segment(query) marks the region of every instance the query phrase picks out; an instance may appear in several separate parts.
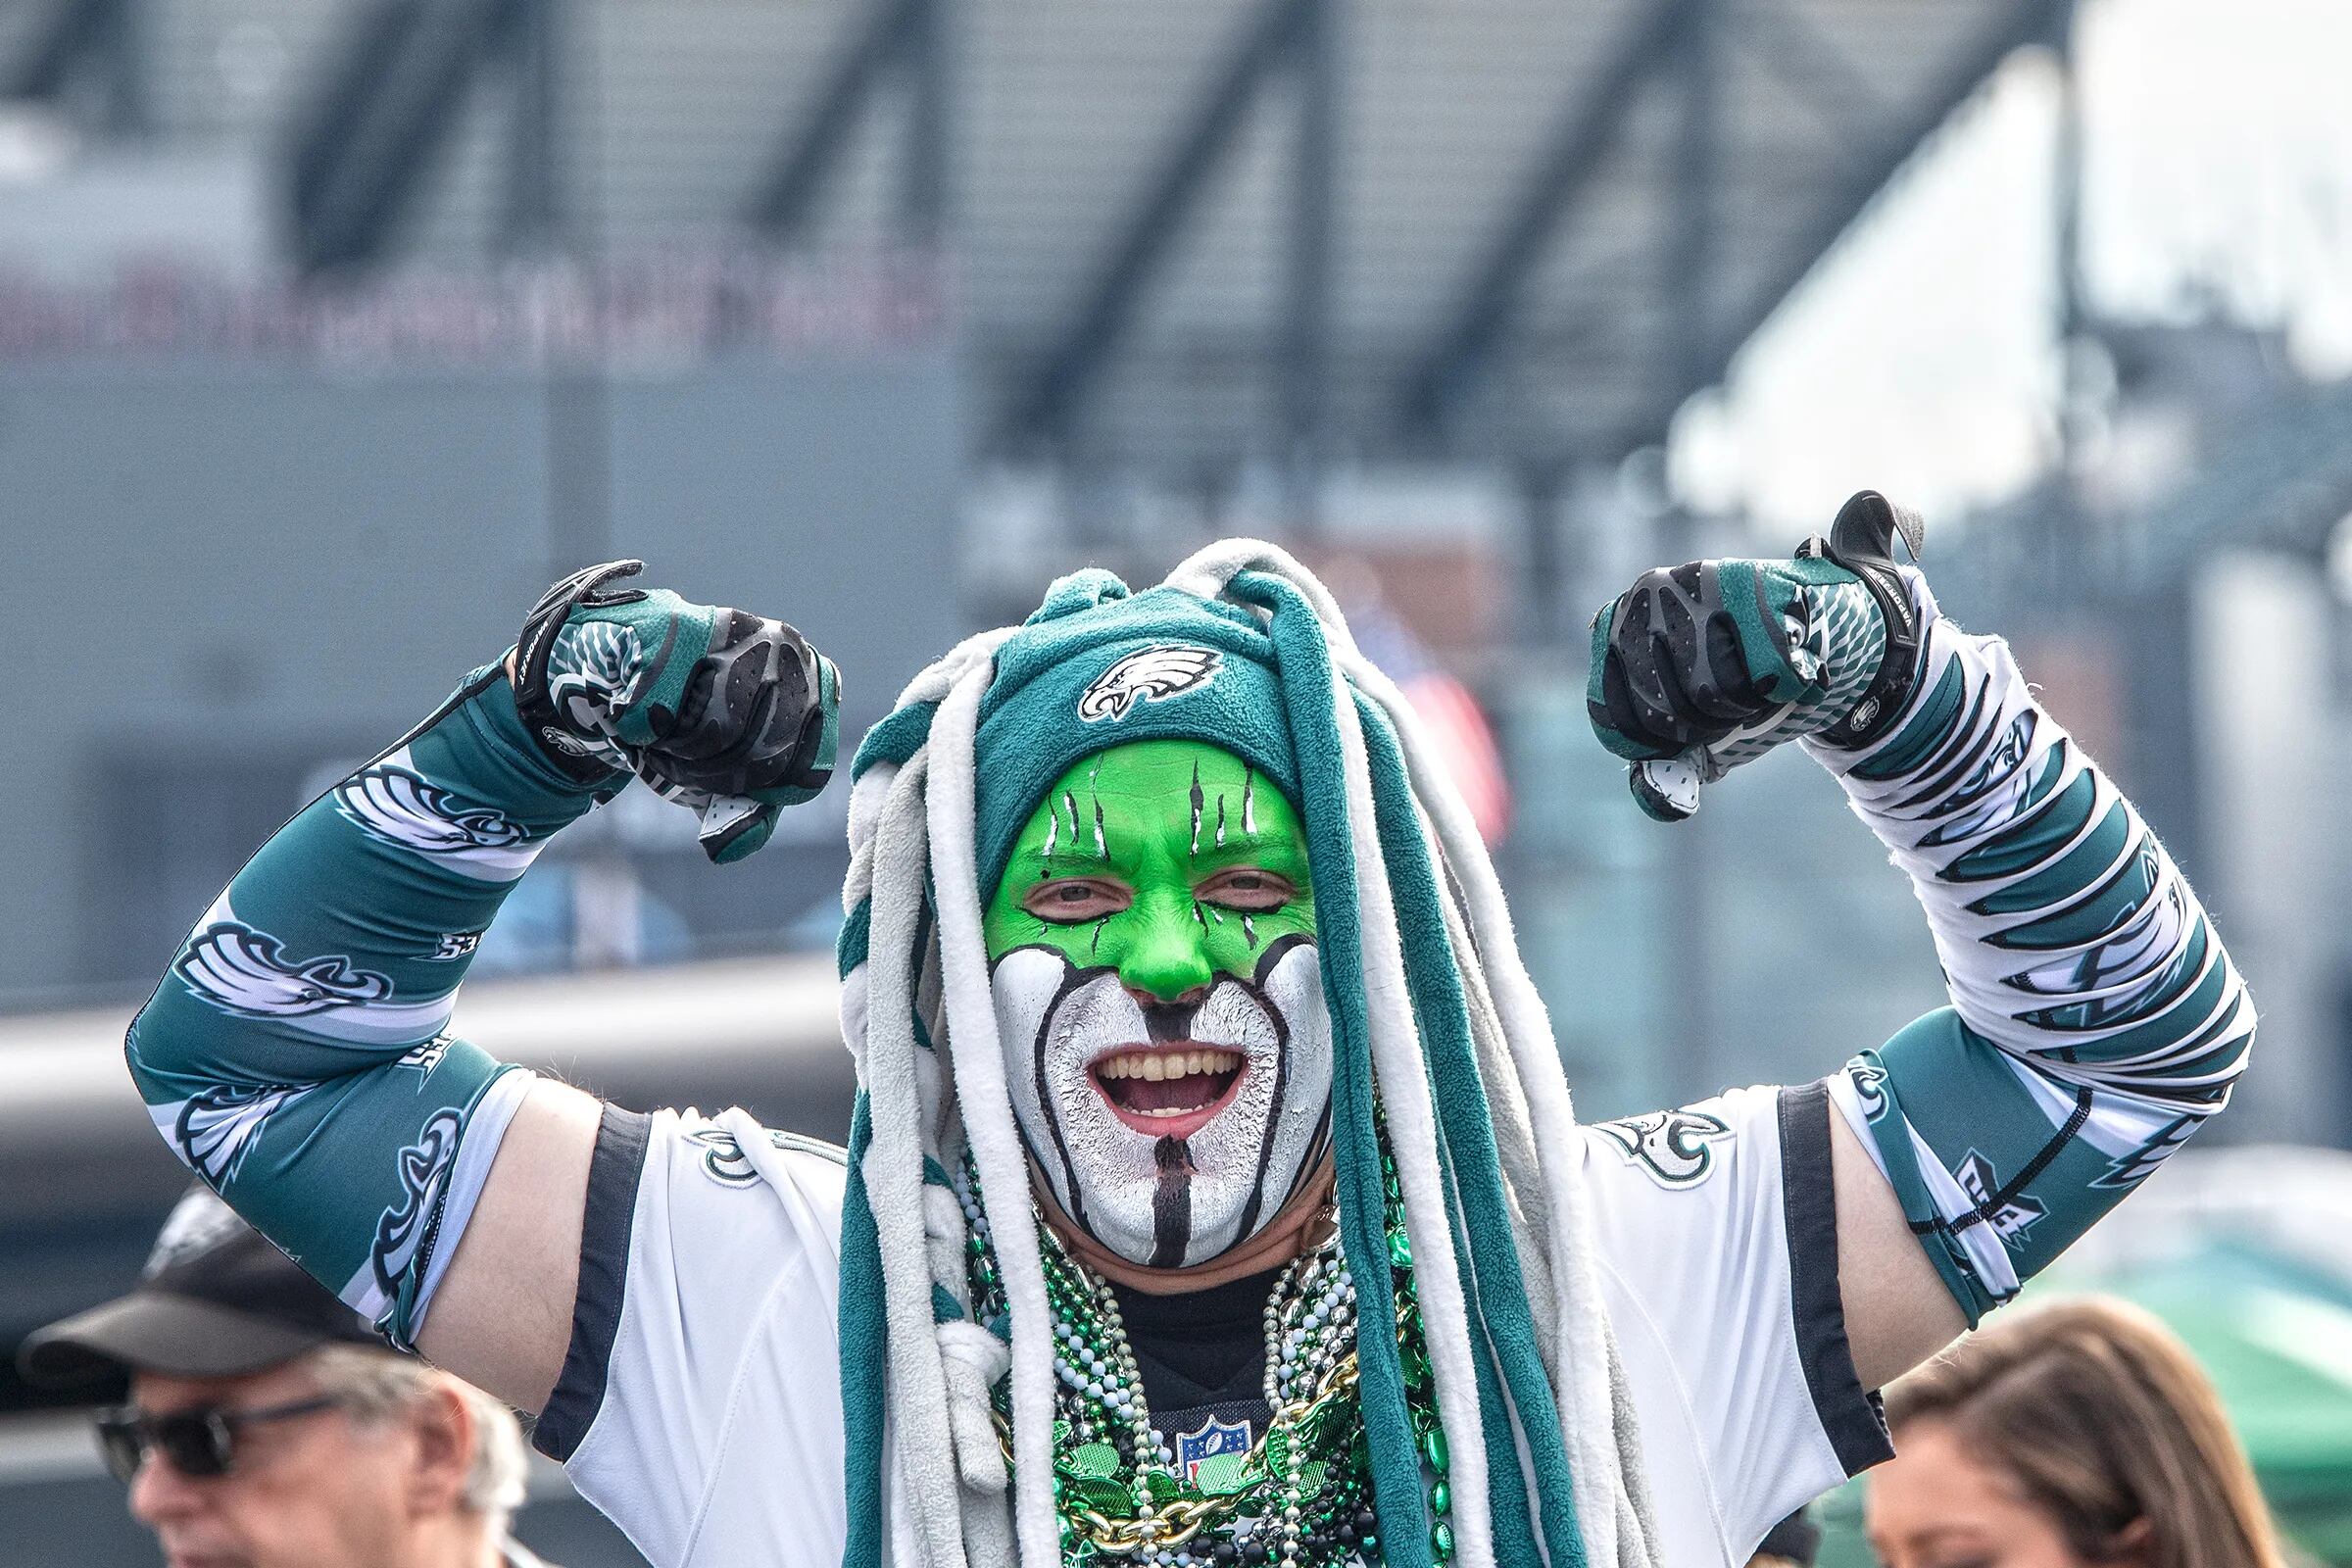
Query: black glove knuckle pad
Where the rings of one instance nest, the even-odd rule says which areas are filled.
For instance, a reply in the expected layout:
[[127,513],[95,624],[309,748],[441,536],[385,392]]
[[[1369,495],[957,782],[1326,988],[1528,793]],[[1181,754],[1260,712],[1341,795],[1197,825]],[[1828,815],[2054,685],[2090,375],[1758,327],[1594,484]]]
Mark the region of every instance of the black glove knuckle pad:
[[713,644],[691,671],[677,715],[659,745],[664,772],[678,783],[723,795],[743,795],[783,785],[807,783],[823,719],[814,654],[789,625],[728,610]]
[[1645,571],[1617,603],[1602,678],[1604,715],[1615,730],[1658,750],[1676,751],[1716,743],[1758,716],[1772,705],[1758,692],[1740,647],[1737,625],[1723,604],[1718,571],[1710,562]]

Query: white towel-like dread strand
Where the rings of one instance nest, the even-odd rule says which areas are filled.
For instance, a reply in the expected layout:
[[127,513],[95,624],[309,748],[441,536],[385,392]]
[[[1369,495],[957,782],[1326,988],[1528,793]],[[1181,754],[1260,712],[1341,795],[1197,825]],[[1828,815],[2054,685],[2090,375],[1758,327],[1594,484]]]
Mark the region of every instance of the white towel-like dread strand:
[[[1360,922],[1366,1040],[1399,1187],[1440,1417],[1450,1452],[1456,1560],[1480,1568],[1497,1560],[1489,1454],[1530,1448],[1565,1453],[1569,1519],[1515,1523],[1515,1538],[1559,1568],[1563,1552],[1592,1568],[1654,1568],[1639,1455],[1597,1285],[1569,1099],[1546,1019],[1527,978],[1483,843],[1401,696],[1362,659],[1324,586],[1278,548],[1240,540],[1197,554],[1167,583],[1273,618],[1256,593],[1270,579],[1311,607],[1327,658]],[[851,1446],[851,1564],[895,1557],[936,1568],[1060,1561],[1060,1526],[1053,1498],[1053,1337],[1027,1165],[1004,1076],[989,981],[975,853],[973,761],[979,710],[1007,629],[969,639],[910,683],[890,722],[909,725],[892,761],[873,761],[853,787],[842,1017],[862,1084],[844,1243],[844,1390]],[[1493,1151],[1543,1374],[1556,1408],[1559,1442],[1534,1442],[1491,1361],[1502,1353],[1464,1284],[1487,1265],[1466,1250],[1471,1200],[1438,1107],[1380,817],[1366,716],[1377,713],[1384,756],[1397,757],[1463,996],[1472,1077],[1492,1079]],[[967,1151],[990,1201],[985,1212],[1008,1309],[1010,1346],[970,1318],[966,1219],[948,1184]],[[1010,1487],[988,1392],[1010,1369]],[[1539,1478],[1531,1467],[1518,1487],[1535,1520]],[[879,1353],[882,1366],[854,1380],[856,1356]],[[1498,1419],[1513,1442],[1493,1449]]]
[[[1213,596],[1241,570],[1264,570],[1295,584],[1314,605],[1332,644],[1344,736],[1350,734],[1350,806],[1360,819],[1357,851],[1383,873],[1367,879],[1386,887],[1386,868],[1377,844],[1363,843],[1370,813],[1368,777],[1361,805],[1353,796],[1362,769],[1361,733],[1346,686],[1368,696],[1396,733],[1435,861],[1447,873],[1442,887],[1449,927],[1459,922],[1470,940],[1455,945],[1474,1027],[1491,1020],[1510,1052],[1508,1062],[1482,1050],[1479,1067],[1502,1092],[1489,1095],[1505,1170],[1529,1223],[1546,1225],[1546,1247],[1531,1258],[1530,1284],[1548,1283],[1550,1314],[1539,1319],[1539,1337],[1561,1399],[1563,1427],[1574,1455],[1578,1514],[1591,1561],[1632,1568],[1653,1561],[1646,1487],[1632,1409],[1620,1396],[1617,1353],[1600,1295],[1571,1098],[1546,1012],[1522,960],[1500,885],[1469,808],[1404,695],[1356,647],[1336,602],[1313,574],[1279,547],[1239,539],[1199,552],[1170,574],[1169,584]],[[1398,1136],[1395,1101],[1389,1100],[1391,1135]],[[1533,1171],[1519,1152],[1533,1153]]]

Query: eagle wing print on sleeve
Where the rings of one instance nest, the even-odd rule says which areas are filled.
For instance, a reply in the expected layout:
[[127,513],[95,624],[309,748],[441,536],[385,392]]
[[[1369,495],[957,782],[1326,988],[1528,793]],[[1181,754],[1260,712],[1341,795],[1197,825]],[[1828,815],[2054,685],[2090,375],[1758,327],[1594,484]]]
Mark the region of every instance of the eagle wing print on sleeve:
[[477,673],[431,721],[314,802],[266,844],[197,924],[126,1038],[126,1057],[152,1118],[176,1153],[208,1184],[399,1347],[411,1346],[507,1122],[530,1079],[445,1031],[477,941],[540,846],[592,806],[591,789],[563,776],[525,732],[503,675],[496,666]]
[[301,1087],[224,1088],[210,1089],[193,1096],[180,1106],[173,1130],[173,1145],[183,1159],[206,1184],[217,1190],[235,1178],[255,1140],[272,1115],[309,1091]]
[[173,968],[190,991],[220,1009],[250,1017],[292,1017],[382,1001],[392,994],[391,982],[383,975],[356,967],[348,956],[333,954],[299,962],[287,956],[283,943],[276,937],[228,916],[214,920],[192,939]]
[[396,1159],[401,1192],[397,1201],[381,1213],[375,1228],[368,1260],[376,1288],[390,1303],[414,1278],[413,1270],[430,1235],[458,1150],[465,1121],[456,1109],[442,1109],[426,1122],[416,1143],[400,1151]]
[[469,805],[450,790],[423,778],[404,748],[338,784],[332,793],[338,810],[373,839],[428,857],[466,875],[492,881],[512,881],[526,871],[545,841],[532,841],[519,823],[495,807]]
[[285,1023],[312,1037],[367,1045],[414,1042],[436,1034],[449,1017],[454,999],[448,990],[438,990],[416,1001],[396,1001],[394,984],[385,974],[360,966],[350,955],[325,954],[300,959],[290,955],[284,939],[238,918],[224,896],[184,947],[172,969],[189,993],[222,1012],[245,1018]]
[[1805,743],[1839,778],[1853,807],[1911,876],[1932,927],[1953,1001],[1833,1077],[1830,1090],[1901,1200],[1912,1226],[1971,1321],[2007,1298],[2224,1105],[2250,1049],[2255,1013],[2205,911],[2139,815],[2034,699],[2002,642],[1966,634],[1939,617],[1923,580],[1904,573],[1929,636],[1912,708],[1886,738],[1857,753]]

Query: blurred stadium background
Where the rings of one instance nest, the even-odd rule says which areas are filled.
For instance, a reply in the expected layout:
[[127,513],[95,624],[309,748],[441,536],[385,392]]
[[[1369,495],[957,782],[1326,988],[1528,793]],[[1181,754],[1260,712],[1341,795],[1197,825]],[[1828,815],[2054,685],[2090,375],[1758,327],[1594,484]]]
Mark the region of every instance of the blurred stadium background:
[[[505,646],[541,586],[585,562],[638,554],[664,585],[791,618],[842,663],[856,726],[960,633],[1024,613],[1049,576],[1093,561],[1147,579],[1214,534],[1262,533],[1326,565],[1455,745],[1494,834],[1586,1113],[1614,1115],[1746,1082],[1811,1078],[1942,999],[1932,949],[1902,881],[1801,760],[1759,763],[1676,832],[1641,820],[1582,717],[1585,621],[1636,569],[1700,554],[1784,552],[1866,484],[1929,509],[1931,575],[1960,619],[2009,630],[2056,708],[2138,799],[2224,922],[2265,1011],[2264,1061],[2213,1142],[2322,1147],[2213,1155],[2082,1272],[2216,1311],[2277,1434],[2264,1474],[2314,1550],[2352,1563],[2352,1258],[2341,1253],[2352,925],[2340,918],[2352,455],[2352,132],[2335,80],[2352,25],[2321,0],[8,0],[0,6],[0,436],[11,661],[29,699],[0,760],[0,1343],[127,1285],[180,1178],[120,1072],[119,1031],[186,925],[271,826]],[[542,859],[484,947],[462,1021],[482,1042],[635,1103],[744,1103],[776,1122],[838,1136],[849,1094],[829,985],[844,796],[833,792],[744,866],[713,872],[656,801],[632,794]],[[78,1423],[0,1372],[0,1564],[152,1563]],[[637,1561],[550,1473],[522,1533],[570,1568]]]

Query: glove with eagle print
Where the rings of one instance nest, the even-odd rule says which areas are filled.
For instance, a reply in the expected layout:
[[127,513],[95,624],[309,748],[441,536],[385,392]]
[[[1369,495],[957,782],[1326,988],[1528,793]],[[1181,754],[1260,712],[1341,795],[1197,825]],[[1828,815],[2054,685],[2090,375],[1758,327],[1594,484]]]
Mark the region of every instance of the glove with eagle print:
[[1812,539],[1788,561],[1719,560],[1649,570],[1594,618],[1588,694],[1590,719],[1605,748],[1635,763],[1631,781],[1637,801],[1652,817],[1674,821],[1695,810],[1698,787],[1788,740],[1814,735],[1846,748],[1868,743],[1900,709],[1916,680],[1920,630],[1889,548],[1898,534],[1917,552],[1920,528],[1916,517],[1866,490],[1841,509],[1829,540]]
[[1910,1227],[1969,1323],[2005,1301],[2223,1107],[2249,1055],[2255,1018],[2245,988],[2192,891],[2132,807],[2039,703],[2000,638],[1967,633],[1941,614],[1923,575],[1891,560],[1897,535],[1918,554],[1919,520],[1864,491],[1791,563],[1714,561],[1647,574],[1596,619],[1589,707],[1605,746],[1635,762],[1635,795],[1653,816],[1688,816],[1699,785],[1791,738],[1838,779],[1850,805],[1908,875],[1927,914],[1950,1000],[1825,1082],[1826,1093],[1901,1202]]
[[830,772],[836,737],[837,675],[789,626],[614,584],[640,568],[627,561],[577,573],[541,599],[508,662],[476,670],[425,720],[303,809],[263,846],[199,919],[125,1038],[126,1059],[155,1124],[189,1168],[397,1347],[412,1348],[510,1120],[528,1094],[533,1075],[450,1033],[460,987],[504,902],[548,844],[634,774],[702,814],[702,845],[714,860],[738,859],[762,844],[780,808],[813,794]]
[[513,659],[515,704],[525,726],[551,762],[581,783],[607,783],[614,773],[633,773],[659,793],[698,813],[700,845],[714,863],[740,860],[766,843],[781,808],[813,797],[831,776],[838,741],[839,671],[789,625],[730,609],[695,605],[666,590],[615,586],[643,568],[632,559],[590,567],[551,587],[527,616]]

